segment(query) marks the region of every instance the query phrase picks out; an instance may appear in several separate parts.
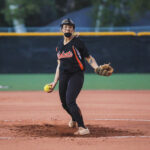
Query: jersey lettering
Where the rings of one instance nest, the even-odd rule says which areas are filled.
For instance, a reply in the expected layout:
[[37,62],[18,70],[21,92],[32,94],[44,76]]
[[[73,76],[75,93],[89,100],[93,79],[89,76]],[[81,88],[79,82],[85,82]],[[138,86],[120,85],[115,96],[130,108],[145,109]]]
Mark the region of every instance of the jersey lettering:
[[57,55],[58,59],[65,58],[71,58],[73,55],[74,54],[70,51],[65,53],[64,50],[62,53],[58,52]]

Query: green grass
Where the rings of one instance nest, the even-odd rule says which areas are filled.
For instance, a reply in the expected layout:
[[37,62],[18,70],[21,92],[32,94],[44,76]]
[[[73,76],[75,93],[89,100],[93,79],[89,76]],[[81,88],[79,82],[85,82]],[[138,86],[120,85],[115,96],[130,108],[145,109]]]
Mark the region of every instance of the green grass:
[[[84,84],[83,89],[90,90],[88,89],[97,90],[142,90],[150,90],[150,74],[113,74],[112,76],[108,77],[99,76],[95,74],[85,74],[85,80]],[[54,74],[0,74],[0,91],[13,91],[32,90],[43,90],[43,86],[47,83],[48,83],[52,82],[54,78]],[[56,88],[57,91],[58,87],[58,85]],[[8,87],[8,88],[6,87],[7,85]],[[2,87],[3,85],[3,89]]]

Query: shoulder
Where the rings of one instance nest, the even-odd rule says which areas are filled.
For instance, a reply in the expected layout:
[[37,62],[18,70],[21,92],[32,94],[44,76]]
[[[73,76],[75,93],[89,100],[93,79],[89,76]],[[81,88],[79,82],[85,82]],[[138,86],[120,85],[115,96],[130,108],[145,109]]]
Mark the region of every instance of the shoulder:
[[63,39],[59,40],[61,41],[58,41],[56,48],[56,50],[57,52],[59,48],[60,50],[63,44]]
[[84,44],[84,42],[78,37],[74,37],[75,44],[79,46],[83,46]]
[[75,35],[74,40],[78,42],[84,42],[79,38],[81,37],[76,37]]

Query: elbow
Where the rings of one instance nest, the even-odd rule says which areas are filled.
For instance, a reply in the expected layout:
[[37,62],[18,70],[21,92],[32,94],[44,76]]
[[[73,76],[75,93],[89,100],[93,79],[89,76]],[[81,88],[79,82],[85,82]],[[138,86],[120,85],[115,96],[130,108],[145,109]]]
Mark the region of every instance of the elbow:
[[94,56],[93,58],[90,54],[89,61],[89,62],[92,61],[92,62],[95,61]]
[[86,61],[88,62],[93,58],[90,54],[89,57],[86,57]]

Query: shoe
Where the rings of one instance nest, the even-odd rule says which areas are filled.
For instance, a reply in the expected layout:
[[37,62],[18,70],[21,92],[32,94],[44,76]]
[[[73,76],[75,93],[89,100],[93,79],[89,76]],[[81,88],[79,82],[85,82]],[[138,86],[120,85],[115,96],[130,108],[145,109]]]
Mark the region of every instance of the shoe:
[[74,135],[85,135],[90,134],[90,132],[88,128],[79,127],[78,131],[75,132]]
[[71,128],[75,128],[76,126],[76,121],[70,120],[68,124],[69,127]]

